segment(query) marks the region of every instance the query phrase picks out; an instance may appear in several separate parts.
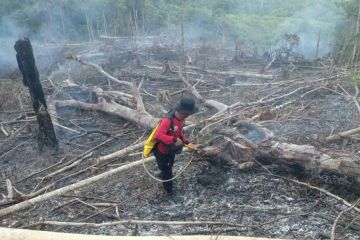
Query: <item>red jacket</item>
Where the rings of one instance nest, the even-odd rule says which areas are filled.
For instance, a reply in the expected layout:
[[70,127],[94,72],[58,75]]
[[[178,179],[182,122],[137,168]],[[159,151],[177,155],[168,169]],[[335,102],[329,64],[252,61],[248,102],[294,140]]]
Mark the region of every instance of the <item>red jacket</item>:
[[[184,125],[184,121],[179,120],[174,116],[170,118],[167,117],[162,119],[158,128],[155,134],[155,138],[158,142],[157,147],[160,153],[167,154],[172,154],[176,152],[182,148],[180,147],[175,147],[174,142],[175,144],[176,138],[180,138],[183,142],[184,144],[188,144],[189,143],[182,131]],[[171,121],[173,121],[173,129],[170,129],[171,125]]]

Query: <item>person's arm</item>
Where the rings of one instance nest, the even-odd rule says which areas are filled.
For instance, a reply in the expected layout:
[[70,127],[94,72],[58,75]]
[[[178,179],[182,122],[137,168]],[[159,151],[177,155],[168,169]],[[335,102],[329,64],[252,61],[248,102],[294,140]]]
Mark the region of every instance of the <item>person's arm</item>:
[[180,138],[184,144],[187,144],[185,145],[189,144],[189,142],[185,135],[181,135]]
[[167,145],[169,145],[174,143],[177,141],[176,137],[171,136],[167,134],[170,127],[170,119],[166,118],[165,118],[163,119],[162,119],[158,128],[155,134],[155,139]]
[[[183,129],[181,129],[181,133],[180,138],[184,144],[187,144],[185,145],[189,144],[189,142],[187,138],[183,133]],[[183,124],[184,127],[185,123],[185,121]]]

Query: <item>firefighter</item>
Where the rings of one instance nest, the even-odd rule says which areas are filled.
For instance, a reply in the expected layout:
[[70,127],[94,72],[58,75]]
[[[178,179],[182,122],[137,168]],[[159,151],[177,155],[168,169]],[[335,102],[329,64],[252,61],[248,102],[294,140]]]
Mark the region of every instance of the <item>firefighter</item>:
[[[174,162],[175,158],[175,154],[180,154],[184,145],[191,145],[186,137],[183,133],[184,121],[187,117],[194,113],[198,110],[196,106],[193,98],[189,97],[183,97],[178,104],[174,109],[169,111],[167,115],[161,121],[155,133],[154,139],[158,142],[153,149],[153,152],[156,158],[157,165],[161,172],[159,177],[163,180],[168,180],[173,178],[173,174],[172,169]],[[169,195],[173,194],[173,181],[167,181],[162,183],[165,190]]]

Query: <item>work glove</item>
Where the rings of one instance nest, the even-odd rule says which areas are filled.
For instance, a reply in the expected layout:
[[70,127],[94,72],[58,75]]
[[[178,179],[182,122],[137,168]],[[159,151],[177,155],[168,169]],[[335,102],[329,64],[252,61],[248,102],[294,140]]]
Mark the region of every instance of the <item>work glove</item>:
[[199,149],[195,146],[193,144],[189,143],[190,144],[185,145],[190,151],[194,151],[195,152],[201,150]]

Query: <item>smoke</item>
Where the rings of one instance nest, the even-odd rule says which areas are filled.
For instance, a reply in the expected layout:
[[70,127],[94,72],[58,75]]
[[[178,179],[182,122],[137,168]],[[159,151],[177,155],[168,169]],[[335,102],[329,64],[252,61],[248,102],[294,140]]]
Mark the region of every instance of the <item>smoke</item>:
[[[14,48],[15,42],[19,39],[26,37],[30,38],[34,51],[34,56],[36,61],[36,65],[39,71],[45,70],[56,61],[63,59],[63,53],[60,48],[47,48],[45,43],[61,43],[75,35],[73,23],[66,18],[62,19],[64,23],[61,23],[58,17],[61,12],[60,8],[56,6],[52,8],[46,4],[37,12],[31,14],[38,15],[38,22],[40,18],[44,20],[41,25],[37,25],[37,23],[32,22],[33,25],[29,24],[26,22],[19,23],[19,21],[15,20],[14,13],[0,18],[0,78],[18,71],[18,65],[16,59],[16,52]],[[52,17],[51,21],[46,21],[46,16],[53,16]],[[45,15],[40,13],[47,12],[47,15]]]
[[[285,33],[296,33],[300,38],[300,45],[294,50],[310,58],[315,57],[318,38],[320,33],[319,51],[318,56],[324,56],[331,51],[331,44],[334,38],[334,30],[339,16],[337,7],[328,1],[324,0],[310,1],[304,6],[299,4],[288,12],[292,17],[286,17],[282,15],[277,16],[275,7],[270,5],[256,9],[251,3],[252,9],[248,9],[243,4],[235,3],[219,17],[216,12],[211,6],[203,5],[202,7],[190,5],[186,6],[184,28],[185,45],[190,47],[194,43],[205,41],[220,43],[224,46],[231,49],[235,48],[235,41],[242,40],[251,47],[260,47],[260,49],[269,49],[271,45],[276,48],[280,43],[281,35]],[[34,44],[36,39],[43,43],[60,43],[68,40],[87,41],[102,34],[114,35],[116,36],[129,34],[127,6],[114,10],[114,5],[109,1],[87,1],[80,4],[71,5],[69,1],[45,1],[33,9],[23,11],[37,21],[31,23],[32,27],[30,38]],[[145,15],[150,17],[144,21],[147,29],[152,29],[146,32],[152,34],[165,33],[172,43],[181,43],[181,18],[176,13],[176,8],[167,9],[165,5],[152,1],[153,6]],[[28,27],[16,25],[11,16],[3,16],[0,20],[0,70],[17,67],[13,45],[17,39],[24,37],[29,32]],[[151,10],[163,6],[157,13]],[[279,19],[284,21],[278,24]]]
[[8,17],[2,17],[0,20],[0,43],[1,41],[0,48],[0,71],[9,71],[9,72],[17,67],[16,56],[16,52],[14,48],[15,41],[20,38],[24,36],[25,32],[25,30],[17,26],[16,25],[12,19]]
[[299,46],[293,50],[304,55],[309,60],[316,56],[317,44],[319,39],[318,53],[317,57],[323,57],[330,53],[332,49],[332,45],[335,38],[335,30],[336,24],[340,21],[339,17],[339,11],[334,4],[322,1],[320,2],[311,1],[302,9],[298,11],[279,25],[275,33],[276,38],[275,43],[279,45],[281,35],[285,33],[294,33],[298,35],[300,39]]
[[[325,0],[317,0],[298,3],[294,1],[292,6],[287,2],[281,3],[279,2],[280,6],[275,7],[268,3],[262,7],[259,0],[259,5],[256,9],[256,3],[249,4],[251,9],[239,3],[233,5],[221,15],[216,15],[216,10],[208,8],[195,8],[187,7],[185,13],[184,31],[185,45],[188,47],[203,40],[216,43],[217,46],[234,49],[237,41],[251,48],[257,47],[264,50],[275,49],[281,47],[283,43],[281,36],[286,33],[293,33],[298,35],[300,39],[299,46],[293,50],[309,59],[316,57],[316,52],[318,51],[317,57],[327,56],[332,51],[335,38],[335,29],[341,18],[340,10],[333,2]],[[181,30],[180,32],[181,18],[172,17],[169,22],[171,27],[163,31],[169,36],[173,37],[177,42],[181,42]]]

